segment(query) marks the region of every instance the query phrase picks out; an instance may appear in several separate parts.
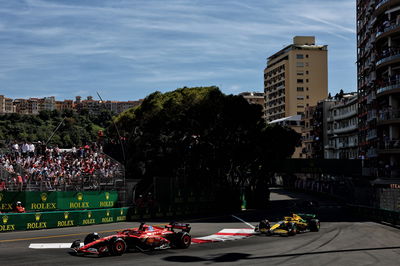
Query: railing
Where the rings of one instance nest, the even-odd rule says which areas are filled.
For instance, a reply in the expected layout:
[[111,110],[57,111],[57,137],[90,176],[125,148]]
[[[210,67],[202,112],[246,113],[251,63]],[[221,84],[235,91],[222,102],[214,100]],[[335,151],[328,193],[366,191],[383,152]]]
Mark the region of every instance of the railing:
[[376,38],[377,38],[383,34],[399,27],[400,27],[400,24],[392,23],[388,24],[390,25],[385,26],[382,30],[383,31],[378,31],[376,34]]
[[369,140],[373,139],[377,137],[377,131],[378,130],[374,129],[369,131],[368,130],[366,139]]
[[357,129],[358,126],[356,125],[347,125],[349,126],[338,128],[339,129],[335,129],[334,128],[333,133],[341,133],[354,130]]
[[349,117],[354,116],[357,114],[357,110],[355,109],[353,110],[351,110],[347,112],[341,113],[343,114],[334,115],[334,116],[330,118],[334,120],[339,120],[344,119]]
[[377,118],[377,114],[376,110],[370,110],[372,111],[368,111],[367,118],[367,120],[368,122],[373,120]]
[[382,110],[379,112],[378,121],[389,121],[391,120],[400,119],[400,110]]
[[393,80],[389,80],[383,81],[381,82],[380,87],[377,91],[377,94],[380,94],[384,92],[400,88],[400,77]]
[[384,140],[384,141],[380,143],[379,148],[382,149],[387,150],[400,149],[400,139],[391,139],[389,140]]
[[375,65],[378,66],[382,64],[393,60],[398,59],[400,58],[400,49],[398,48],[390,48],[385,50],[384,50],[378,58],[380,58],[376,63]]
[[383,0],[381,1],[376,5],[375,10],[377,10],[382,6],[389,2],[390,1],[392,0]]

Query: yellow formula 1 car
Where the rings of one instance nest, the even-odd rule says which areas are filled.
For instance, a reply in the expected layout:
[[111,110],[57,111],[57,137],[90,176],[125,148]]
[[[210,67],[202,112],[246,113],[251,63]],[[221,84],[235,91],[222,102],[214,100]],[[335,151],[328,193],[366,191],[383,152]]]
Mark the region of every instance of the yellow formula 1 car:
[[300,232],[305,232],[309,231],[314,232],[318,232],[320,228],[320,221],[317,219],[315,214],[293,214],[290,216],[285,216],[284,219],[271,226],[268,220],[262,220],[257,227],[256,225],[255,231],[267,235],[274,235],[291,236],[295,235]]

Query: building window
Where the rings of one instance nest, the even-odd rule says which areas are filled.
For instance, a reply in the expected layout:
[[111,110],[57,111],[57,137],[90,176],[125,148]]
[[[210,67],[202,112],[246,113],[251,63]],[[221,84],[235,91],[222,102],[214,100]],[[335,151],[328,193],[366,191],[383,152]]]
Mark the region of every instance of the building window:
[[304,108],[304,105],[297,105],[297,108]]
[[304,96],[297,96],[297,100],[304,100]]
[[302,62],[297,62],[296,65],[298,67],[304,67],[304,63]]
[[310,57],[308,56],[310,55],[306,54],[306,58]]
[[304,59],[304,55],[302,54],[296,54],[296,59]]
[[307,94],[306,99],[309,99],[309,95],[308,96]]
[[306,71],[306,74],[309,74],[309,71]]
[[304,75],[304,72],[303,71],[299,71],[298,70],[297,75]]
[[306,88],[307,92],[309,89],[307,86]]
[[297,83],[304,83],[304,80],[302,79],[297,79]]
[[309,81],[309,79],[306,79],[307,84]]
[[304,91],[304,87],[297,87],[297,91]]

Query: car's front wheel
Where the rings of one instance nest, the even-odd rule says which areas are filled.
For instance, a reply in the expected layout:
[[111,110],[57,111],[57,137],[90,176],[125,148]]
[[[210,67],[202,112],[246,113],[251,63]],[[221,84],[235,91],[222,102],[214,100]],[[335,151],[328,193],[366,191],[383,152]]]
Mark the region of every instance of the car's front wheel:
[[127,247],[126,242],[122,239],[120,238],[116,238],[111,244],[110,249],[110,253],[113,255],[120,256],[126,251]]

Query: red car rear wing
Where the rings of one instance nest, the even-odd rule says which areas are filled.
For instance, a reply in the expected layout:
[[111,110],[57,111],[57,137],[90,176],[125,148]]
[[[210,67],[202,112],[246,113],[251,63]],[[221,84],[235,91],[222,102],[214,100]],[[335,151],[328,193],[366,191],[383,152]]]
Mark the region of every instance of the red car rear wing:
[[185,232],[188,232],[189,233],[191,229],[190,224],[177,223],[173,222],[169,224],[164,227],[174,229],[179,229]]

